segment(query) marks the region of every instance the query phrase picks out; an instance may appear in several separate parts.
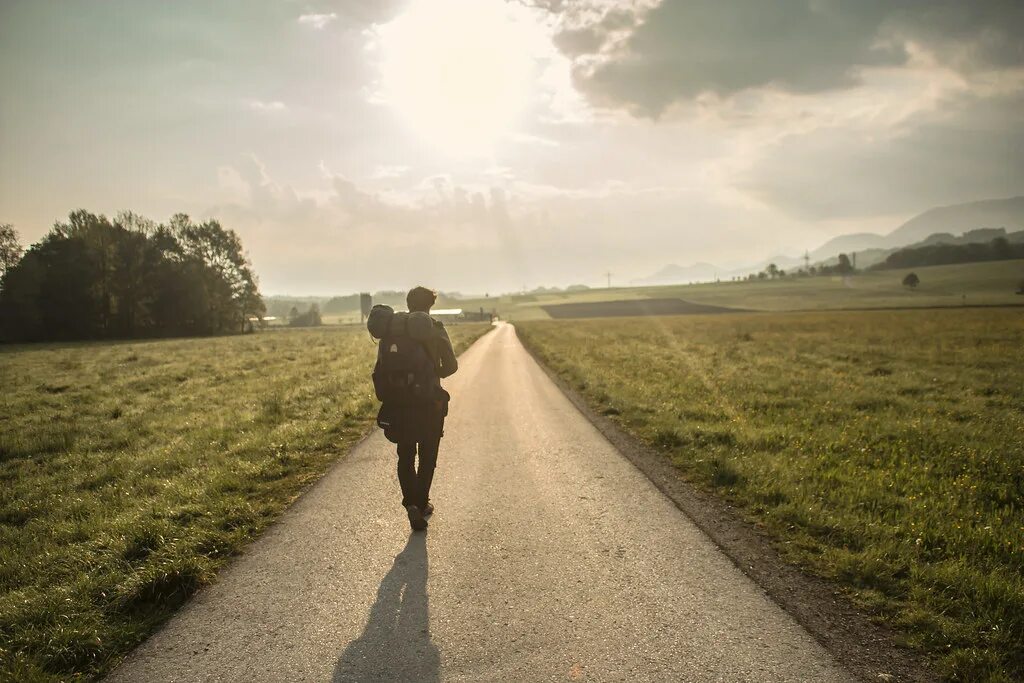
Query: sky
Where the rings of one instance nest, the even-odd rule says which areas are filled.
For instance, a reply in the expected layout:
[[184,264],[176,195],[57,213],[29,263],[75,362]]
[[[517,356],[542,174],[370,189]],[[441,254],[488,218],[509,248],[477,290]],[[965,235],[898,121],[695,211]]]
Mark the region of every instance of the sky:
[[489,293],[574,284],[629,284],[671,263],[709,262],[730,269],[780,254],[799,255],[842,233],[888,231],[931,206],[1024,194],[1024,2],[1006,0],[283,0],[0,0],[0,222],[13,224],[28,245],[77,207],[111,215],[128,209],[162,222],[180,211],[200,220],[214,218],[240,234],[266,294],[330,295],[424,284],[446,291]]

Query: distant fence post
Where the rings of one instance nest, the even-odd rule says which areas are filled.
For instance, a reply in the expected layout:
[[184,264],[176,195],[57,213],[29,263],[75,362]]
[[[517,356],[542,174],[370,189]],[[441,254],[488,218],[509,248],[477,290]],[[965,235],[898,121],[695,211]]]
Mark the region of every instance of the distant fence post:
[[368,293],[360,293],[361,322],[365,324],[372,306],[372,296]]

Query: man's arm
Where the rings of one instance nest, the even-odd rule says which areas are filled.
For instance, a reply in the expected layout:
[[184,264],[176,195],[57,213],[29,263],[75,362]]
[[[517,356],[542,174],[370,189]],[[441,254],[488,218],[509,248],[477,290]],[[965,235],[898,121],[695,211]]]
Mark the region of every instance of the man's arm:
[[449,337],[443,325],[440,321],[434,321],[434,328],[437,335],[436,343],[438,363],[437,371],[440,378],[445,378],[455,373],[458,369],[458,363]]

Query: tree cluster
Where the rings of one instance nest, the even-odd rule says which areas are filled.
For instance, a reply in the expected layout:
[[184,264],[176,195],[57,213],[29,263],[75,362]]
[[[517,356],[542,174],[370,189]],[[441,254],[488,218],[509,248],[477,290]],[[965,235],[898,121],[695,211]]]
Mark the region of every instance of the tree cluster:
[[1024,243],[1012,243],[1004,237],[999,237],[988,242],[961,244],[941,243],[902,249],[891,254],[881,263],[875,265],[871,269],[890,269],[1002,260],[1024,258]]
[[817,270],[817,275],[851,275],[855,273],[856,269],[853,265],[849,256],[844,253],[840,253],[837,258],[837,263],[830,265],[820,265]]
[[323,309],[326,314],[338,314],[356,311],[360,311],[360,294],[353,294],[333,297],[326,302]]
[[319,307],[316,303],[312,303],[307,311],[300,313],[297,307],[293,307],[289,313],[288,320],[289,327],[314,327],[322,325],[322,318]]
[[746,276],[747,281],[765,280],[779,278],[783,278],[787,276],[786,270],[779,268],[775,263],[771,263],[763,270],[756,273],[751,273]]
[[749,281],[782,279],[788,276],[804,277],[838,275],[850,275],[857,272],[848,254],[842,253],[837,256],[837,263],[829,265],[825,264],[798,269],[788,273],[773,263],[768,264],[765,270],[755,273],[748,274],[745,278]]
[[81,210],[72,212],[66,222],[58,222],[48,234],[6,269],[0,282],[0,339],[7,341],[37,341],[203,335],[245,331],[251,318],[261,318],[265,310],[254,274],[237,234],[214,221],[195,223],[186,215],[177,214],[166,224],[158,224],[132,213],[121,214],[113,220]]

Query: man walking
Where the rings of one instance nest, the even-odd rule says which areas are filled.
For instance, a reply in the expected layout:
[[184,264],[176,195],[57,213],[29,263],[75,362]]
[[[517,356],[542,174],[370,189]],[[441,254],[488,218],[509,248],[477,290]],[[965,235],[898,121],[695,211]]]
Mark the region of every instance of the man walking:
[[374,373],[375,386],[382,405],[378,420],[388,439],[397,444],[398,463],[397,473],[410,524],[414,530],[427,529],[427,518],[435,511],[429,498],[449,396],[440,384],[440,379],[454,374],[458,368],[453,348],[443,324],[428,315],[436,300],[436,292],[424,287],[414,287],[407,295],[408,313],[394,313],[379,336],[382,340]]

